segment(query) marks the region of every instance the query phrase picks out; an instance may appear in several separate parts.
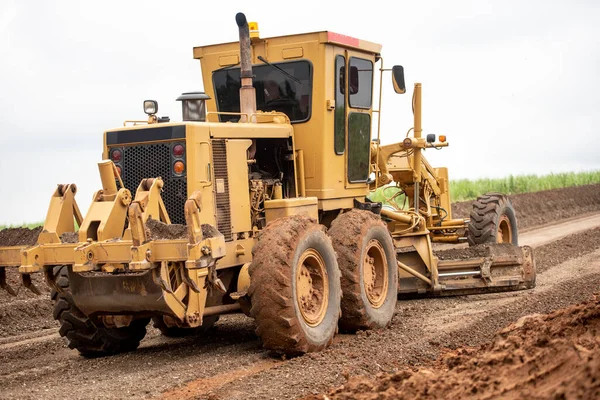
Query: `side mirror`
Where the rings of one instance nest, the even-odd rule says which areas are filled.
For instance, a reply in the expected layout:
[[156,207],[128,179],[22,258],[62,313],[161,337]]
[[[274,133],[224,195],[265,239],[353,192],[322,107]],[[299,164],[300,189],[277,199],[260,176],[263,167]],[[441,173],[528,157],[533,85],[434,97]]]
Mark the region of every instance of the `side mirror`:
[[404,75],[404,71],[402,66],[396,65],[398,66],[393,66],[392,71],[392,76],[394,89],[396,93],[400,94],[404,94],[406,91]]

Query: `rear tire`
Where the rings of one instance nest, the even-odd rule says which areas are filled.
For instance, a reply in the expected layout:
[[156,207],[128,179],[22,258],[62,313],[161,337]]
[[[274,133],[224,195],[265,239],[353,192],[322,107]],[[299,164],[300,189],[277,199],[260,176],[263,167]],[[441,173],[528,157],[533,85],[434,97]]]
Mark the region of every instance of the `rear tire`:
[[306,216],[292,216],[279,219],[269,224],[261,233],[252,251],[253,259],[249,272],[251,279],[249,290],[252,306],[250,312],[257,325],[256,332],[268,349],[292,355],[323,350],[331,343],[337,330],[341,300],[340,274],[335,253],[331,241],[324,232],[325,228]]
[[341,302],[342,316],[339,322],[340,329],[352,332],[361,329],[374,329],[383,328],[389,325],[394,315],[398,292],[398,273],[393,242],[385,223],[376,215],[369,211],[354,210],[343,214],[334,220],[328,233],[332,239],[333,245],[338,257],[338,262],[341,272],[341,282],[343,297]]
[[518,246],[518,230],[516,216],[514,209],[508,197],[499,193],[489,193],[479,197],[474,203],[470,216],[470,221],[467,232],[467,239],[470,246],[488,243],[511,243]]
[[136,349],[146,334],[146,326],[149,322],[149,318],[133,320],[129,326],[120,328],[107,328],[97,321],[93,321],[80,311],[73,302],[69,289],[68,266],[55,267],[56,284],[63,289],[64,293],[60,293],[55,290],[51,291],[51,299],[55,302],[53,316],[61,325],[59,331],[60,335],[67,338],[69,348],[76,349],[85,357],[95,357],[111,355]]
[[203,323],[201,326],[193,328],[169,327],[164,321],[162,316],[152,318],[154,328],[158,329],[162,334],[163,336],[175,338],[200,335],[207,333],[214,325],[218,320],[220,316],[216,315],[214,316],[210,316],[203,318]]

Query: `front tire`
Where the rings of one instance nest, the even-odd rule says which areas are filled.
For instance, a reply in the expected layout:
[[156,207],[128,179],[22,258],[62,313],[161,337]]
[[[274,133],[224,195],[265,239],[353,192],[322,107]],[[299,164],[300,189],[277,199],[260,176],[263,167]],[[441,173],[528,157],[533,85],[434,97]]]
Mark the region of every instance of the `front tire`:
[[110,355],[135,350],[146,335],[146,325],[150,322],[148,318],[133,320],[129,326],[118,328],[106,328],[98,321],[93,321],[80,311],[75,304],[70,293],[68,271],[68,266],[55,267],[56,284],[63,290],[63,294],[53,289],[50,298],[55,302],[53,316],[60,324],[59,334],[67,339],[69,348],[76,349],[85,357],[89,358]]
[[337,330],[340,308],[341,291],[340,286],[340,274],[334,249],[322,226],[306,216],[290,216],[273,221],[262,231],[253,250],[253,259],[249,272],[251,279],[249,290],[252,306],[250,312],[257,325],[256,331],[266,348],[290,355],[294,355],[322,350],[331,343]]
[[398,273],[393,242],[385,223],[376,215],[369,211],[357,210],[353,210],[343,214],[334,220],[328,233],[332,239],[333,245],[338,257],[338,263],[342,274],[341,281],[343,296],[341,304],[342,316],[339,322],[340,329],[351,332],[361,329],[376,329],[385,327],[389,325],[394,314],[397,301],[398,287]]
[[470,246],[489,243],[510,243],[514,245],[518,245],[518,231],[516,215],[512,204],[507,196],[499,193],[489,193],[479,197],[474,203],[470,216],[470,221],[467,232],[467,239]]

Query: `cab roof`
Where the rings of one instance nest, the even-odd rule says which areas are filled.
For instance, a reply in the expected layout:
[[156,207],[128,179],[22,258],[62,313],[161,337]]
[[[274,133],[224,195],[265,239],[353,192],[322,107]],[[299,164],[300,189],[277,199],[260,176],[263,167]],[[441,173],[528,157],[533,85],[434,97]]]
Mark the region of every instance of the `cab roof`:
[[[349,36],[329,31],[315,32],[263,38],[252,38],[253,45],[267,41],[267,43],[272,43],[273,45],[302,43],[318,41],[320,43],[338,45],[336,46],[345,47],[358,50],[376,55],[380,54],[382,46],[379,44],[359,39]],[[198,59],[207,53],[219,52],[220,49],[230,48],[233,46],[239,46],[238,42],[229,42],[225,43],[193,47],[194,58]]]

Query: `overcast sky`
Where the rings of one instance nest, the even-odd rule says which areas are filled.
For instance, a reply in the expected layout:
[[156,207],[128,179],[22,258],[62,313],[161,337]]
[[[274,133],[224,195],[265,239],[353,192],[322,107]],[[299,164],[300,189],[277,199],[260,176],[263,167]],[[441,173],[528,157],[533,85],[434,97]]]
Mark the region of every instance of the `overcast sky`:
[[142,101],[150,97],[159,101],[159,113],[180,121],[180,104],[174,100],[182,92],[202,89],[199,61],[192,59],[192,46],[238,40],[235,13],[243,10],[250,21],[258,21],[261,37],[325,30],[329,30],[382,44],[385,66],[404,65],[408,94],[394,95],[389,76],[385,76],[382,121],[383,144],[401,140],[412,123],[410,100],[413,82],[423,82],[423,133],[446,134],[451,146],[440,151],[428,150],[425,155],[434,166],[449,166],[451,179],[600,169],[600,145],[598,139],[600,96],[600,1],[502,1],[340,2],[306,1],[299,2],[113,1],[92,2],[84,1],[0,0],[0,180],[0,224],[43,221],[51,195],[57,183],[76,183],[80,189],[77,198],[81,208],[86,211],[93,193],[100,185],[96,164],[101,158],[103,130],[120,126],[123,120],[143,118]]

